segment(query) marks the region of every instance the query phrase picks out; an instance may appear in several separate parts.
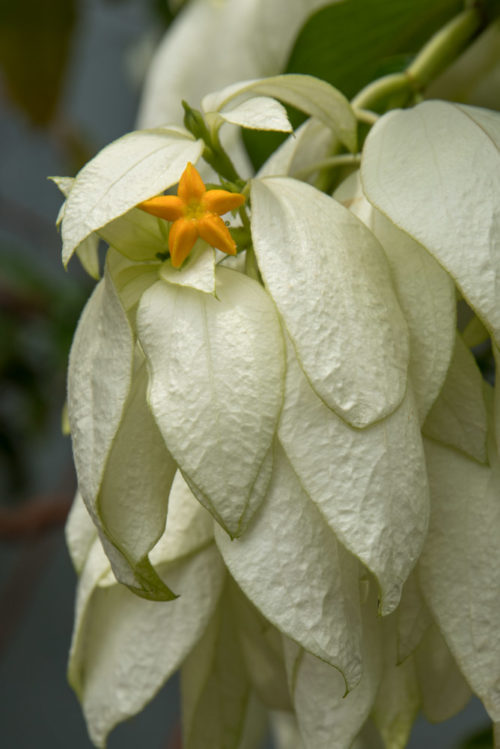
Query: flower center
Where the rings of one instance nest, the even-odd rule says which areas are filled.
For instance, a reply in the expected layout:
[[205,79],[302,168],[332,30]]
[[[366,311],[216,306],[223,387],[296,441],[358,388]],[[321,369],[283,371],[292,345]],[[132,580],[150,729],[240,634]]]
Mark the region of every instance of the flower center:
[[184,217],[187,219],[199,219],[206,215],[207,210],[199,199],[194,198],[189,200],[185,206],[184,213]]

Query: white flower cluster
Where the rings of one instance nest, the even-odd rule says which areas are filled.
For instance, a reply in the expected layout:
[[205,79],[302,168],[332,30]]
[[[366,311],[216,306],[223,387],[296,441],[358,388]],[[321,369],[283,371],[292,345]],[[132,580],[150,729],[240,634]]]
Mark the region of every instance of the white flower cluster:
[[[61,213],[64,262],[76,251],[88,268],[95,270],[98,238],[109,243],[105,271],[81,317],[69,361],[68,404],[79,491],[68,525],[68,542],[80,579],[69,674],[82,703],[93,741],[100,747],[115,724],[142,709],[171,675],[181,668],[185,749],[257,748],[271,714],[280,748],[404,747],[418,709],[437,722],[459,711],[475,691],[494,721],[500,721],[500,399],[482,377],[469,347],[490,339],[496,356],[500,342],[500,114],[436,101],[381,116],[364,143],[360,163],[331,196],[293,176],[310,172],[338,146],[357,152],[357,120],[349,102],[328,84],[306,76],[279,76],[234,85],[203,100],[203,118],[213,133],[225,124],[290,132],[286,111],[277,99],[302,109],[311,118],[277,150],[247,187],[251,245],[234,260],[218,254],[200,238],[180,271],[168,260],[168,224],[135,206],[177,184],[188,162],[198,163],[206,145],[182,127],[163,127],[131,133],[105,148],[72,180],[58,181],[68,197]],[[457,298],[471,320],[457,331]]]

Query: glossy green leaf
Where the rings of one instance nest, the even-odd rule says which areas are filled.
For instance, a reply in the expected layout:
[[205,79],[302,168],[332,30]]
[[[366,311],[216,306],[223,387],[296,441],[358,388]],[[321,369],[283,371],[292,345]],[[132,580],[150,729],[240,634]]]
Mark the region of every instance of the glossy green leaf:
[[362,177],[365,194],[376,207],[426,248],[455,280],[462,294],[496,338],[500,342],[500,309],[498,302],[500,283],[500,217],[497,198],[500,188],[500,157],[498,143],[500,127],[500,114],[434,101],[425,102],[410,110],[392,112],[382,118],[371,131],[365,145],[362,167]]
[[453,355],[445,382],[439,396],[431,409],[423,426],[423,434],[441,443],[455,448],[483,463],[487,461],[486,442],[488,425],[483,393],[482,376],[473,356],[462,340],[461,336],[457,333]]
[[271,447],[281,406],[284,369],[283,341],[280,326],[273,304],[260,285],[242,274],[223,268],[217,268],[217,298],[190,288],[159,281],[142,296],[137,317],[138,333],[151,369],[149,400],[153,413],[167,446],[194,494],[233,537],[242,533],[263,499],[269,482],[272,463]]
[[407,328],[393,289],[388,266],[378,241],[360,221],[336,201],[306,184],[288,178],[268,178],[252,182],[252,236],[261,273],[289,333],[301,364],[314,389],[326,404],[354,426],[363,427],[391,413],[400,404],[406,389],[406,371],[409,353]]
[[349,688],[358,683],[361,676],[361,655],[360,650],[361,628],[358,587],[358,563],[337,541],[320,514],[302,488],[282,449],[278,445],[272,481],[267,496],[253,522],[241,538],[231,541],[221,528],[216,527],[215,538],[229,571],[245,594],[270,622],[305,649],[339,669],[342,673]]
[[306,73],[326,80],[344,92],[346,96],[352,97],[364,86],[376,77],[393,70],[380,70],[383,65],[390,65],[395,58],[400,61],[402,54],[416,53],[425,41],[451,17],[462,9],[462,4],[457,0],[421,0],[417,3],[409,3],[405,0],[386,0],[382,3],[377,0],[349,0],[349,2],[333,2],[310,17],[297,36],[286,67],[287,73]]
[[203,145],[201,141],[196,141],[185,131],[179,128],[159,127],[155,129],[132,132],[113,142],[97,154],[78,174],[68,197],[62,223],[63,261],[66,266],[74,251],[87,236],[125,213],[142,201],[160,193],[177,182],[189,161],[195,163],[201,155]]
[[309,115],[317,118],[333,131],[349,150],[355,151],[357,143],[357,124],[355,116],[348,101],[342,93],[325,82],[311,76],[297,75],[287,75],[240,82],[228,86],[220,91],[205,96],[202,102],[203,109],[206,113],[217,112],[227,109],[230,102],[243,96],[261,96],[274,97],[299,109]]
[[425,446],[431,493],[432,507],[428,538],[419,565],[420,579],[422,590],[446,642],[473,691],[480,697],[493,720],[500,720],[500,667],[497,656],[500,649],[500,599],[498,592],[500,585],[500,504],[498,500],[500,483],[500,464],[492,453],[493,466],[483,466],[455,451],[429,441]]
[[382,613],[387,614],[397,606],[403,584],[417,560],[425,540],[429,508],[427,480],[417,412],[410,388],[399,408],[387,418],[368,428],[361,430],[350,427],[320,400],[310,386],[294,355],[293,348],[289,346],[284,404],[279,427],[279,436],[287,455],[303,486],[341,542],[375,574],[379,583]]

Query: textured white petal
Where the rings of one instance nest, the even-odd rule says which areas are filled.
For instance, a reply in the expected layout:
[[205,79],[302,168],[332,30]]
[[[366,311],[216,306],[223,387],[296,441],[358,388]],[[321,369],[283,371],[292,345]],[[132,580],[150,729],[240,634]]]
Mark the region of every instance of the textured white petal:
[[452,279],[428,252],[407,234],[399,229],[368,202],[362,191],[359,172],[355,172],[341,184],[333,196],[354,213],[371,229],[382,245],[390,266],[397,296],[408,326],[410,341],[409,371],[418,407],[421,424],[441,389],[451,360],[455,338],[456,318],[456,306],[455,289]]
[[282,450],[278,445],[272,479],[268,494],[253,522],[241,538],[231,541],[221,528],[216,527],[216,540],[225,562],[236,581],[246,595],[271,623],[305,649],[341,670],[349,687],[355,686],[361,676],[361,662],[360,645],[361,629],[358,586],[358,563],[336,540],[318,511],[303,490]]
[[97,536],[97,529],[91,518],[79,492],[77,491],[70,511],[67,520],[65,528],[65,535],[66,541],[75,570],[80,574],[92,546]]
[[409,576],[404,586],[400,603],[396,611],[397,662],[401,663],[415,651],[432,622],[432,618],[421,592],[416,571]]
[[[169,491],[177,468],[167,449],[146,401],[148,378],[146,367],[144,363],[135,374],[123,417],[109,453],[96,505],[96,509],[107,535],[133,566],[141,563],[162,535],[165,527]],[[115,570],[118,578],[120,570]]]
[[162,265],[159,272],[161,278],[170,283],[189,287],[210,294],[216,294],[215,263],[215,253],[214,249],[201,239],[198,239],[190,254],[180,269],[174,268],[169,260]]
[[213,520],[211,515],[198,501],[193,495],[179,472],[177,472],[172,485],[168,501],[168,510],[166,531],[151,552],[150,557],[151,562],[154,566],[170,563],[190,555],[207,545],[213,541]]
[[238,637],[237,626],[227,587],[203,636],[184,663],[181,672],[181,683],[183,726],[183,746],[187,749],[203,749],[221,747],[237,749],[242,727],[248,707],[251,688]]
[[157,254],[168,252],[168,234],[167,223],[158,218],[153,216],[138,208],[132,208],[123,215],[102,227],[98,232],[99,236],[111,246],[130,259],[137,262],[157,259]]
[[202,102],[204,113],[219,112],[227,107],[230,102],[243,96],[261,96],[274,97],[291,105],[318,119],[333,131],[349,150],[355,151],[357,142],[357,122],[353,111],[348,101],[342,93],[326,82],[312,76],[291,74],[239,82],[205,96]]
[[292,132],[292,127],[289,121],[286,110],[279,102],[272,98],[259,96],[245,101],[233,107],[229,106],[226,110],[218,112],[218,116],[228,123],[251,129],[287,132]]
[[426,634],[415,655],[416,670],[422,701],[422,710],[426,718],[433,723],[441,722],[447,720],[464,708],[471,696],[471,691],[460,671],[437,627],[433,625]]
[[107,458],[119,425],[131,382],[134,345],[133,335],[125,312],[121,304],[110,276],[108,272],[96,287],[81,316],[74,338],[69,360],[68,385],[68,410],[79,489],[91,515],[95,510],[95,504]]
[[493,721],[500,719],[500,599],[499,593],[500,585],[500,466],[497,459],[491,467],[480,465],[459,453],[430,441],[425,444],[432,503],[431,517],[428,537],[419,565],[421,588],[445,640],[472,689],[481,698]]
[[161,265],[159,261],[155,263],[139,263],[132,261],[111,247],[109,247],[106,258],[106,265],[120,299],[122,305],[128,315],[131,326],[135,329],[135,312],[143,293],[158,280]]
[[167,445],[194,494],[233,535],[241,533],[262,500],[270,477],[270,450],[281,406],[284,362],[282,333],[273,304],[260,285],[240,273],[221,268],[216,271],[217,297],[161,281],[145,293],[140,304],[137,319],[139,337],[149,362],[151,373],[149,400],[153,413]]
[[385,614],[393,610],[399,601],[402,585],[416,562],[425,539],[429,508],[427,480],[417,412],[410,388],[400,407],[387,418],[363,430],[354,429],[343,421],[319,399],[310,386],[295,357],[292,348],[288,345],[288,361],[284,403],[279,426],[279,438],[303,486],[341,542],[367,566],[377,577],[381,591],[381,610]]
[[482,376],[473,356],[462,340],[461,336],[457,333],[453,355],[445,382],[439,396],[431,409],[423,426],[423,432],[426,436],[444,444],[458,449],[482,463],[486,462],[487,415],[483,394]]
[[365,192],[370,201],[394,222],[421,243],[455,279],[464,296],[493,334],[500,341],[500,210],[498,202],[500,187],[500,157],[497,140],[500,127],[500,114],[473,110],[448,103],[432,101],[424,103],[410,110],[392,112],[382,118],[372,130],[366,142],[362,166],[362,177]]
[[397,649],[396,626],[395,614],[383,621],[383,674],[372,716],[387,749],[404,749],[407,745],[408,740],[420,703],[420,697],[417,680],[414,660],[411,656],[401,664],[397,665]]
[[[289,692],[283,652],[282,635],[273,625],[268,622],[256,608],[241,592],[237,586],[233,585],[231,592],[231,598],[238,628],[239,640],[248,674],[253,687],[262,702],[270,710],[293,710]],[[344,681],[339,673],[340,679],[345,689]]]
[[[166,584],[183,593],[177,600],[164,603],[145,601],[118,584],[102,588],[96,588],[77,622],[70,666],[70,679],[79,694],[92,741],[99,747],[104,747],[107,735],[115,725],[140,711],[152,698],[163,684],[179,667],[203,632],[214,610],[221,589],[224,573],[216,548],[212,546],[185,563],[171,568],[164,574]],[[80,585],[86,585],[86,569]]]
[[268,176],[288,176],[321,160],[334,151],[335,139],[331,131],[320,121],[314,118],[309,118],[275,151],[271,155],[258,172],[258,176],[262,178]]
[[140,202],[160,193],[177,182],[189,161],[196,162],[200,156],[203,148],[202,142],[193,140],[187,132],[174,128],[157,128],[157,129],[132,132],[113,142],[101,151],[78,173],[66,203],[62,225],[63,251],[63,261],[66,266],[77,246],[90,234],[128,211]]
[[376,612],[376,597],[372,595],[364,606],[363,649],[363,675],[359,684],[346,696],[344,680],[336,669],[312,655],[301,650],[289,640],[285,640],[285,652],[289,677],[293,691],[293,700],[299,726],[305,746],[314,749],[350,749],[353,741],[371,711],[378,689],[382,666],[380,630]]
[[198,0],[187,5],[166,34],[156,53],[146,79],[139,117],[142,127],[151,127],[167,122],[181,123],[183,111],[180,102],[184,98],[193,106],[198,107],[202,97],[216,87],[222,87],[239,80],[276,74],[283,70],[291,47],[301,26],[309,15],[322,6],[329,4],[331,0],[234,0],[228,2],[214,2],[210,0]]
[[252,182],[252,235],[260,270],[288,330],[302,367],[315,390],[325,403],[347,421],[358,427],[363,427],[391,413],[400,404],[406,389],[406,371],[408,360],[408,332],[393,289],[388,266],[378,241],[360,221],[336,201],[306,184],[288,178],[268,178]]

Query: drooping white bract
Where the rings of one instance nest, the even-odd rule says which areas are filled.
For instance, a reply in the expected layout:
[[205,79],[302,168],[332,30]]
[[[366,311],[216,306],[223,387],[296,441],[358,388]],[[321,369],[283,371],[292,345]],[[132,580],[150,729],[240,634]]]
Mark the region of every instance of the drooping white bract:
[[441,389],[450,363],[455,339],[456,317],[456,297],[453,281],[433,257],[417,242],[396,226],[370,204],[363,193],[359,172],[355,172],[342,183],[334,194],[334,198],[341,202],[370,228],[381,244],[389,264],[398,300],[408,325],[410,349],[409,362],[409,372],[421,422],[422,423]]
[[150,373],[149,403],[166,444],[195,495],[214,515],[231,536],[241,535],[266,495],[272,471],[272,447],[283,397],[284,347],[280,325],[272,302],[256,282],[237,272],[220,267],[216,274],[216,297],[190,288],[159,281],[142,296],[137,315],[138,336],[149,363]]
[[410,110],[390,112],[373,129],[366,142],[361,172],[365,195],[374,205],[397,225],[421,243],[450,274],[467,300],[499,343],[500,339],[500,210],[498,200],[500,189],[500,114],[474,108],[434,101],[424,103]]
[[252,182],[252,237],[262,276],[286,326],[300,363],[312,386],[325,404],[354,426],[363,427],[391,413],[401,402],[406,389],[406,375],[409,355],[407,328],[394,292],[386,259],[378,242],[362,223],[337,202],[310,186],[295,180],[283,178],[269,178]]
[[[153,556],[159,573],[168,585],[182,593],[179,598],[166,604],[144,600],[120,585],[111,573],[109,562],[96,538],[84,562],[78,589],[76,616],[69,666],[69,680],[80,698],[91,737],[96,746],[104,748],[107,736],[117,723],[140,711],[179,666],[203,633],[216,607],[223,585],[225,574],[219,555],[214,547],[210,516],[192,496],[180,477],[174,483],[170,498],[168,527]],[[80,518],[72,521],[68,541],[75,554],[74,539],[79,536],[77,528],[85,527],[85,522],[79,510]]]

